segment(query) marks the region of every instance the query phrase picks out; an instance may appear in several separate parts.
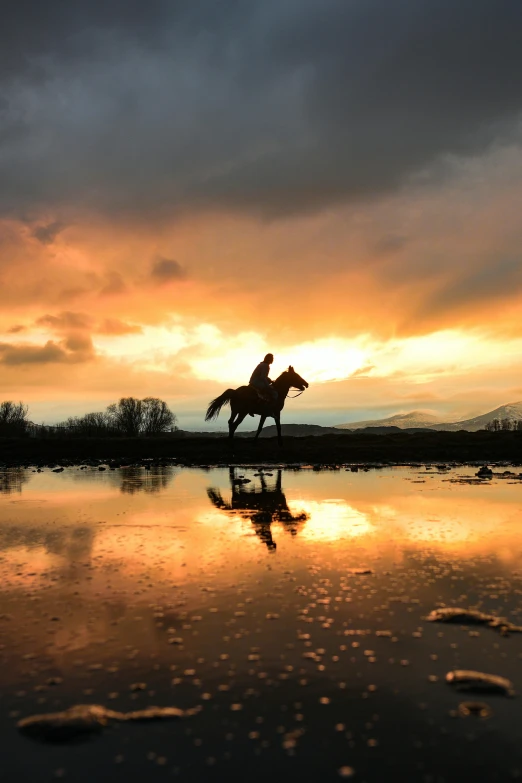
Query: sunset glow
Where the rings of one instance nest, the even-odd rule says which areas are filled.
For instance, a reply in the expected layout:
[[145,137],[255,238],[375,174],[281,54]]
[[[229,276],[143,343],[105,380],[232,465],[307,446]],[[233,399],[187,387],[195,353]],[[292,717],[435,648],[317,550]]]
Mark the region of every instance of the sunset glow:
[[[34,421],[49,421],[99,408],[125,395],[162,396],[178,415],[180,427],[201,428],[207,402],[224,389],[245,384],[266,351],[274,352],[273,378],[291,364],[312,385],[286,421],[332,424],[417,409],[455,420],[522,398],[520,378],[522,283],[518,202],[522,196],[522,150],[520,93],[511,74],[520,49],[506,42],[500,18],[488,19],[490,70],[500,87],[493,101],[479,86],[485,53],[464,36],[457,47],[451,31],[461,10],[429,32],[448,59],[442,73],[428,58],[417,61],[408,43],[416,24],[422,36],[429,8],[414,21],[399,8],[390,23],[386,48],[349,46],[372,29],[370,8],[355,14],[351,4],[326,3],[298,16],[303,43],[319,24],[328,56],[305,44],[294,62],[275,42],[291,39],[297,21],[273,3],[259,4],[232,61],[226,40],[240,20],[213,21],[204,29],[220,54],[211,68],[196,20],[176,6],[161,13],[162,23],[132,32],[122,18],[107,20],[121,55],[111,58],[102,20],[68,19],[69,31],[57,37],[55,24],[42,31],[42,48],[25,54],[40,67],[38,80],[14,58],[3,79],[5,137],[0,164],[3,192],[0,202],[0,397],[28,401]],[[64,42],[81,35],[88,53],[70,61]],[[338,29],[348,37],[340,46]]]

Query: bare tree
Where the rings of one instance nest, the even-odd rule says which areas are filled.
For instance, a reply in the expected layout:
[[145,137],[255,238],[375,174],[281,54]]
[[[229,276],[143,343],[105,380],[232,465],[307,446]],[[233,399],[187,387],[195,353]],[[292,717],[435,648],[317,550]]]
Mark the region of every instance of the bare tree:
[[6,435],[12,435],[19,436],[25,434],[29,423],[27,419],[28,410],[28,406],[21,402],[16,403],[12,401],[5,401],[0,403],[0,433]]
[[85,414],[83,417],[70,417],[62,424],[57,426],[64,429],[66,434],[80,437],[84,436],[89,437],[106,437],[114,434],[111,419],[108,412],[94,412]]
[[88,413],[80,417],[74,416],[56,425],[30,425],[29,430],[32,437],[84,437],[153,436],[174,429],[176,424],[176,416],[168,407],[166,403],[158,398],[148,397],[142,400],[131,397],[126,397],[108,406],[106,411]]
[[142,429],[143,407],[143,403],[141,400],[131,397],[122,398],[116,403],[108,406],[107,410],[113,425],[120,433],[131,436],[135,436],[139,435]]
[[166,403],[158,398],[148,397],[143,400],[142,434],[149,436],[159,434],[170,430],[174,428],[176,423],[176,416],[168,407]]

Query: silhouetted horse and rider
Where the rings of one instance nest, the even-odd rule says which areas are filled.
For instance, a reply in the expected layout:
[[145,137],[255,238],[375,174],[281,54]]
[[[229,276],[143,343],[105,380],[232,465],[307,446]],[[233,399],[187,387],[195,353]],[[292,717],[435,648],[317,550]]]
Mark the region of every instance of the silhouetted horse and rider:
[[223,499],[220,489],[208,488],[207,493],[213,505],[223,511],[233,515],[238,514],[243,519],[251,521],[254,526],[255,533],[270,551],[274,551],[277,546],[272,537],[271,526],[273,522],[281,523],[293,536],[297,533],[298,526],[308,519],[308,514],[304,512],[293,514],[288,505],[286,497],[282,487],[282,469],[277,469],[277,477],[275,482],[268,482],[265,473],[260,470],[259,483],[243,482],[235,477],[235,467],[229,467],[229,473],[232,495],[230,504]]
[[257,439],[267,418],[273,418],[276,424],[279,444],[282,444],[280,416],[290,389],[297,389],[301,394],[309,385],[291,366],[273,381],[269,378],[270,367],[274,358],[272,354],[267,354],[262,362],[255,368],[248,385],[233,389],[228,389],[209,404],[204,421],[209,421],[217,418],[223,406],[230,404],[231,414],[228,422],[229,428],[229,438],[233,438],[235,431],[247,415],[257,415],[261,417],[255,437]]

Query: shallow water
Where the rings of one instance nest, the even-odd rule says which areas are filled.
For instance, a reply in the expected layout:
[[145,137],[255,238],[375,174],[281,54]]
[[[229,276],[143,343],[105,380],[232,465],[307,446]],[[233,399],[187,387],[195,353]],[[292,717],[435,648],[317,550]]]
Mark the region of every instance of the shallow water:
[[[444,681],[453,669],[471,669],[508,678],[522,694],[522,634],[505,636],[486,626],[429,623],[425,618],[437,606],[471,607],[522,624],[522,485],[515,474],[471,484],[477,468],[402,468],[362,471],[265,468],[199,469],[129,467],[103,471],[73,467],[59,473],[12,469],[0,473],[0,576],[2,780],[138,781],[143,779],[220,780],[337,780],[502,781],[522,776],[518,721],[520,694],[511,699],[500,695],[459,693]],[[202,710],[178,722],[117,724],[82,743],[59,745],[42,744],[17,732],[17,721],[33,714],[62,711],[78,704],[98,704],[123,714],[156,705]],[[460,703],[482,701],[489,709],[468,712]]]

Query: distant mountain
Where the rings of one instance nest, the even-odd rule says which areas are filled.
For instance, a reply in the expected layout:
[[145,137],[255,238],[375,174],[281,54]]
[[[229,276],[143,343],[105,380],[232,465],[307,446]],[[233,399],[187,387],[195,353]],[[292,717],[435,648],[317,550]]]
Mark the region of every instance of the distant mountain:
[[443,429],[453,431],[463,430],[472,431],[483,430],[488,423],[498,419],[522,420],[522,402],[515,402],[509,404],[503,405],[492,411],[476,417],[455,423],[435,425],[433,429]]
[[336,425],[338,429],[345,429],[354,430],[363,429],[369,427],[398,427],[399,429],[426,428],[436,425],[438,421],[437,417],[431,414],[420,411],[414,411],[409,413],[393,415],[387,418],[376,420],[367,420]]
[[[368,420],[341,424],[332,427],[309,424],[282,424],[282,436],[301,437],[349,434],[356,431],[360,434],[375,435],[393,434],[402,431],[413,433],[425,430],[440,431],[457,431],[461,430],[476,431],[484,429],[489,422],[500,419],[522,420],[522,402],[515,402],[498,407],[492,411],[470,419],[456,422],[438,422],[436,416],[422,411],[397,414],[380,420]],[[217,432],[198,432],[178,430],[172,433],[165,433],[163,437],[180,438],[209,437],[223,438],[228,436],[228,432],[224,430]],[[263,427],[260,437],[273,438],[278,434],[274,424]],[[237,431],[236,437],[254,437],[257,427],[258,419],[250,420],[255,429],[251,431]]]
[[368,428],[395,427],[405,430],[429,429],[443,431],[457,431],[461,430],[476,431],[484,429],[489,422],[500,419],[522,420],[522,402],[516,402],[503,405],[494,410],[473,418],[456,422],[438,422],[436,417],[430,414],[419,411],[415,411],[405,414],[399,414],[383,419],[354,422],[337,425],[337,429],[352,430],[358,430]]

